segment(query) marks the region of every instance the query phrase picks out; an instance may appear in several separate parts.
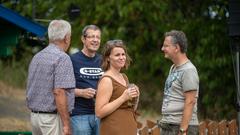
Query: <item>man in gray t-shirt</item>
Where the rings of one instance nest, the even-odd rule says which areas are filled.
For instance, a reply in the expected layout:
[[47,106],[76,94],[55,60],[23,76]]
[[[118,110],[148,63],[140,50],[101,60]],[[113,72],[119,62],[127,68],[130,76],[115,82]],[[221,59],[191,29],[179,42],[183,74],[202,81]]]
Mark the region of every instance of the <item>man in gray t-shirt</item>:
[[198,135],[198,129],[197,106],[197,101],[199,89],[199,79],[197,70],[188,58],[186,54],[187,50],[187,39],[184,33],[180,31],[173,30],[165,33],[165,39],[163,44],[162,49],[166,58],[170,59],[174,63],[170,69],[168,77],[165,83],[164,94],[162,108],[162,117],[160,125],[161,125],[161,135],[184,135],[188,134],[193,135]]

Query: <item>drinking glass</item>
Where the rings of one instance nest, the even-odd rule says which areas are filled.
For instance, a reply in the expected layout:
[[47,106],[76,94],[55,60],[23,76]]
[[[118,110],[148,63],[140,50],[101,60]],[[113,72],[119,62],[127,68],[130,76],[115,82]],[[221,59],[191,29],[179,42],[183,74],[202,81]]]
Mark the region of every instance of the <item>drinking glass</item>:
[[[128,100],[128,105],[129,107],[133,107],[135,104],[135,100],[138,98],[136,97]],[[128,84],[128,88],[132,88],[136,86],[134,85],[136,84],[130,83]]]

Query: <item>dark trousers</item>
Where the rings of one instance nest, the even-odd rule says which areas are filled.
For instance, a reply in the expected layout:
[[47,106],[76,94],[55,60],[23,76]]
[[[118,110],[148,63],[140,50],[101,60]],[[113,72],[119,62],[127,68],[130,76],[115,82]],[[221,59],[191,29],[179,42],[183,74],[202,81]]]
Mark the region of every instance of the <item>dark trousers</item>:
[[[160,123],[160,125],[161,135],[178,135],[180,126],[175,124]],[[189,125],[188,127],[187,134],[188,135],[197,135],[199,134],[199,130],[198,126]]]

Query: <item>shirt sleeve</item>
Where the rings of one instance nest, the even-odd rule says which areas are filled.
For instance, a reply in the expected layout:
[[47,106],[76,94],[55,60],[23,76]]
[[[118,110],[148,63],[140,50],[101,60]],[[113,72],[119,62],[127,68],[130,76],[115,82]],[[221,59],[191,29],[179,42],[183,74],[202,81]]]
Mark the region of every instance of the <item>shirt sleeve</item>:
[[55,85],[54,86],[55,90],[57,88],[61,88],[68,89],[75,88],[75,79],[73,70],[73,66],[69,56],[63,56],[65,57],[60,57],[60,58],[57,64],[56,65],[55,72],[54,76],[55,74],[54,83]]
[[198,74],[196,69],[192,68],[191,69],[187,69],[183,74],[182,79],[182,84],[183,90],[184,92],[192,90],[198,90],[199,88],[199,79]]

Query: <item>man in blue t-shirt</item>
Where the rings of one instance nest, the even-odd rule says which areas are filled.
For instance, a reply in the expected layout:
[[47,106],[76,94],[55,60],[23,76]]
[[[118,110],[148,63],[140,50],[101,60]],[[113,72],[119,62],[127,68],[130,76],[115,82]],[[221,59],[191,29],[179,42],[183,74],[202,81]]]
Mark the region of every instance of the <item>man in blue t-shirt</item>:
[[97,86],[97,83],[103,72],[100,67],[101,61],[101,56],[96,53],[100,46],[101,38],[101,31],[98,26],[92,25],[86,25],[82,31],[81,41],[83,42],[83,49],[80,51],[70,56],[73,64],[74,72],[76,81],[75,98],[75,102],[74,109],[71,115],[71,120],[73,135],[98,135],[99,123],[99,119],[95,115],[95,98]]

